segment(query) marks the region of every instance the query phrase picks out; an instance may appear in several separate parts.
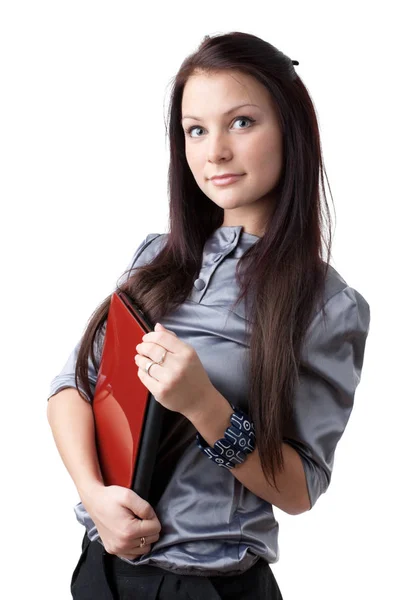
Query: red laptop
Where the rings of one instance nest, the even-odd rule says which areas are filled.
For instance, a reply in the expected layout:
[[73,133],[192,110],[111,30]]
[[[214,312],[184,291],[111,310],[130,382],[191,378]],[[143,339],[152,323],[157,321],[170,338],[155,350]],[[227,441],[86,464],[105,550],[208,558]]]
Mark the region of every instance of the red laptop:
[[156,459],[165,407],[156,401],[137,375],[137,367],[134,358],[137,353],[136,345],[142,342],[142,335],[155,329],[144,314],[124,292],[115,292],[112,296],[107,321],[102,354],[93,401],[97,451],[105,485],[117,485],[129,488],[147,500]]

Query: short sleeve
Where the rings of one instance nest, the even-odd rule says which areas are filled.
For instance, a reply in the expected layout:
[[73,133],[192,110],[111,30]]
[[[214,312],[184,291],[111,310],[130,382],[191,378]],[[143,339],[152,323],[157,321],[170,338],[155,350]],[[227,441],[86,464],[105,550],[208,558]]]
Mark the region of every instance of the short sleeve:
[[313,507],[320,495],[326,491],[330,483],[336,446],[344,431],[353,408],[355,392],[361,378],[365,347],[370,325],[370,307],[361,294],[354,289],[348,286],[332,296],[325,304],[326,319],[323,318],[322,308],[315,316],[307,332],[302,354],[299,377],[295,393],[293,419],[286,429],[283,441],[289,444],[299,453],[304,467],[311,507]]
[[[65,364],[59,373],[52,380],[50,384],[49,394],[47,400],[52,396],[63,389],[70,387],[76,388],[75,381],[75,370],[78,354],[82,340],[81,338],[70,354]],[[139,245],[136,249],[132,258],[127,268],[119,280],[119,284],[127,279],[131,268],[139,262],[139,258],[146,247],[158,234],[149,234]],[[88,365],[88,374],[91,391],[94,394],[97,378],[97,372],[89,356]],[[97,337],[94,348],[96,357],[99,361],[101,357],[102,347],[106,322],[103,326],[101,334]],[[89,403],[90,400],[82,388],[78,387]]]

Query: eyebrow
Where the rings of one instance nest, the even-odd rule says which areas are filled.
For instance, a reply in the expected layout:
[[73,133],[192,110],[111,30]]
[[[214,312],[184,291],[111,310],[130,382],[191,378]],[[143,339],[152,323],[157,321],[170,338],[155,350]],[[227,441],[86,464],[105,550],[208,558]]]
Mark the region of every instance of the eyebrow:
[[[245,104],[242,104],[234,107],[227,111],[228,112],[223,113],[224,116],[229,114],[240,108],[244,107],[245,106],[253,106],[259,108],[261,108],[257,105],[253,104],[247,104],[249,103]],[[187,116],[182,117],[181,121],[182,121],[187,118],[189,118],[200,121],[201,119],[195,116],[189,115],[185,115]]]

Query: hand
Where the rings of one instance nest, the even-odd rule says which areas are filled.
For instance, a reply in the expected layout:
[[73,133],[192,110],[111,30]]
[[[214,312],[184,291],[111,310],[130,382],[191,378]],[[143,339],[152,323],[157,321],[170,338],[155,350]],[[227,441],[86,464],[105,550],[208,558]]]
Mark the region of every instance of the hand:
[[[160,324],[156,324],[155,330],[144,335],[143,342],[136,347],[138,353],[135,357],[135,361],[138,367],[138,376],[157,401],[168,409],[180,413],[191,420],[204,409],[204,404],[213,386],[196,352],[193,347],[179,339],[177,335]],[[166,349],[168,351],[162,364],[155,364],[151,367],[150,375],[146,374],[145,367],[149,360],[159,361]]]
[[[98,485],[91,493],[90,498],[85,497],[83,504],[95,524],[102,542],[107,552],[128,559],[134,559],[138,556],[150,552],[152,543],[158,541],[161,525],[151,505],[137,494],[128,488],[114,485],[108,486]],[[145,537],[146,545],[140,548],[141,536]]]

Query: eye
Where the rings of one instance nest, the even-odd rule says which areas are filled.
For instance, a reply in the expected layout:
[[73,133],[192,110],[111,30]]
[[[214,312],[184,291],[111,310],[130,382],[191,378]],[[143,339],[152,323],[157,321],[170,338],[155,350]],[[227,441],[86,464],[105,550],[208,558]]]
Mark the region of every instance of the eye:
[[[239,116],[234,119],[234,122],[241,120],[244,121],[249,121],[250,123],[254,123],[255,119],[245,116]],[[186,133],[189,137],[194,137],[192,136],[191,136],[191,132],[195,129],[203,129],[199,126],[193,126],[186,129],[185,130]],[[246,127],[244,128],[240,127],[239,129],[246,129],[250,127]],[[200,136],[194,136],[195,137],[202,137]]]

